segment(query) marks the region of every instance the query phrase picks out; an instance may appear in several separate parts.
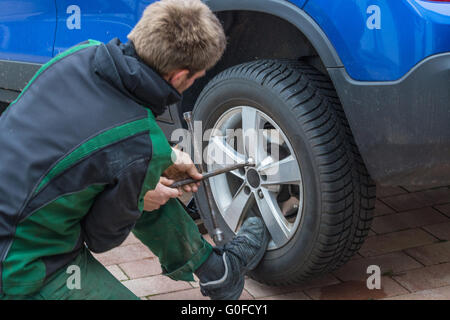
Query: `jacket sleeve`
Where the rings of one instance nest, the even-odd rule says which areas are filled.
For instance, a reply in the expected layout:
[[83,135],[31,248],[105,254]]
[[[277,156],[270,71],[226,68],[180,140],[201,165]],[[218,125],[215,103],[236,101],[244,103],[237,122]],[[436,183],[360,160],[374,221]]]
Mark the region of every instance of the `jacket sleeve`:
[[135,161],[118,173],[114,181],[110,184],[99,194],[90,210],[83,220],[82,225],[84,239],[86,244],[90,250],[96,253],[107,251],[121,244],[127,237],[142,213],[143,192],[142,188],[144,184],[150,160],[148,158]]
[[162,172],[175,161],[175,156],[163,132],[157,124],[151,112],[149,112],[149,136],[151,143],[151,156],[134,161],[118,173],[113,180],[97,197],[89,212],[82,222],[83,234],[86,244],[91,251],[96,252],[103,252],[111,249],[122,243],[127,237],[142,214],[143,210],[144,200],[143,199],[147,191],[154,189],[159,181]]

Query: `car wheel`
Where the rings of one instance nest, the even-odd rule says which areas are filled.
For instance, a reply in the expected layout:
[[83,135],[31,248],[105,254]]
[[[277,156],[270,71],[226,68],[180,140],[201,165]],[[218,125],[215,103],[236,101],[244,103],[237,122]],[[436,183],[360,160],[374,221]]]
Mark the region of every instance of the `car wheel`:
[[[202,91],[197,101],[193,112],[195,120],[202,121],[207,158],[203,169],[209,171],[250,158],[255,159],[255,166],[220,175],[210,179],[215,212],[227,241],[233,237],[246,217],[254,215],[262,217],[272,237],[263,260],[250,276],[260,282],[276,285],[299,283],[312,277],[332,271],[343,264],[358,251],[369,231],[375,200],[375,187],[367,172],[356,146],[335,91],[329,78],[305,63],[287,60],[260,60],[232,67],[215,76]],[[199,210],[209,234],[213,231],[212,221],[206,213],[208,209],[204,191],[200,190],[195,196]],[[222,161],[214,159],[220,153]]]

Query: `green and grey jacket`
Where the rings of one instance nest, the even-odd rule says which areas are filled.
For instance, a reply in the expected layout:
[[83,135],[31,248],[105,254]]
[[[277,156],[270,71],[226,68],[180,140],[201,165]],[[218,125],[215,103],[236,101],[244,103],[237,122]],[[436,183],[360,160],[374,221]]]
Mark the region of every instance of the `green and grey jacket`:
[[132,43],[121,44],[117,38],[106,44],[91,40],[76,46],[55,57],[41,68],[15,101],[9,106],[0,119],[0,293],[23,295],[37,291],[51,274],[71,261],[85,245],[93,252],[104,252],[122,243],[142,214],[144,194],[155,187],[161,173],[171,164],[171,148],[155,119],[168,105],[178,102],[181,97],[176,90],[136,56]]

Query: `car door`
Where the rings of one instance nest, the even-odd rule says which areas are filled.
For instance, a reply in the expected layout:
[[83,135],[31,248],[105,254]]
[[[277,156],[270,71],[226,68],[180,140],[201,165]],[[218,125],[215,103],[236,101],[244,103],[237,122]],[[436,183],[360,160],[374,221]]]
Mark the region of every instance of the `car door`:
[[17,61],[36,63],[44,63],[52,57],[56,25],[56,9],[55,0],[0,0],[0,60]]
[[155,1],[151,0],[94,0],[57,0],[57,16],[58,18],[54,53],[55,55],[80,42],[91,39],[107,42],[116,36],[122,41],[126,41],[126,36],[140,18],[145,7]]

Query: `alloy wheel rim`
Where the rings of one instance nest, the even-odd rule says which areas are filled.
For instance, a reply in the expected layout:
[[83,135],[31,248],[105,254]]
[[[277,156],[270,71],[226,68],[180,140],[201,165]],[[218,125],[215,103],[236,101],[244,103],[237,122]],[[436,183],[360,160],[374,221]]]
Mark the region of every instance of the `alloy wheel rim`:
[[270,117],[259,109],[249,106],[237,106],[228,110],[217,120],[206,138],[209,142],[206,155],[208,172],[234,164],[243,162],[250,158],[255,162],[255,166],[237,170],[210,178],[210,185],[214,200],[219,212],[230,229],[236,233],[247,216],[257,215],[262,217],[273,239],[269,243],[268,250],[278,249],[286,244],[293,236],[300,222],[303,210],[304,189],[300,167],[292,147],[286,135]]

